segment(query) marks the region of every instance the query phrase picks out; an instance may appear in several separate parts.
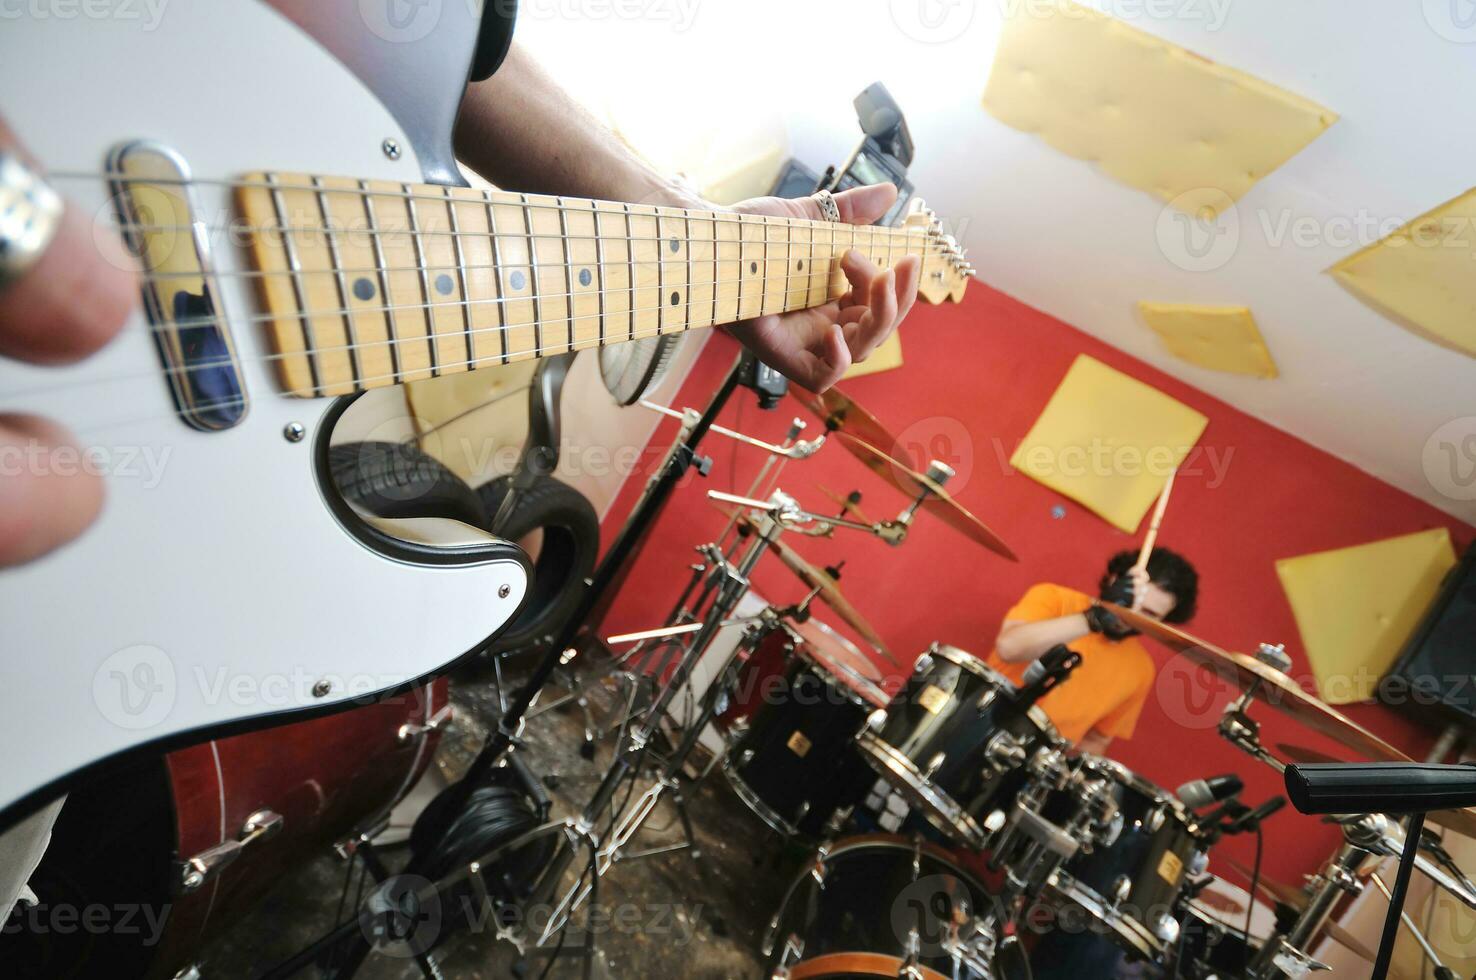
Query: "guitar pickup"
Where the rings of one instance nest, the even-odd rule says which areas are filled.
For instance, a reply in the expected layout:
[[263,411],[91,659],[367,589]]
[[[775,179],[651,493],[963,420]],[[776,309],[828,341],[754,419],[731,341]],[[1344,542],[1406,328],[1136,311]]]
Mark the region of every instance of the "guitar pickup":
[[125,241],[142,266],[144,304],[178,413],[185,423],[202,431],[219,431],[236,425],[244,418],[249,404],[235,345],[220,313],[210,258],[209,228],[197,215],[188,164],[173,150],[157,143],[139,140],[114,149],[108,166]]

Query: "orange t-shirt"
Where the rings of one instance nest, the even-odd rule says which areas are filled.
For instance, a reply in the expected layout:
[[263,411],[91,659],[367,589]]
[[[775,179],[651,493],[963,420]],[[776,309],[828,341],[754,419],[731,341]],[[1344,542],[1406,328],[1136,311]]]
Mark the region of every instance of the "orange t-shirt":
[[[1115,642],[1092,632],[1066,645],[1083,657],[1079,666],[1060,684],[1038,701],[1064,738],[1076,743],[1093,728],[1108,737],[1130,739],[1157,675],[1151,655],[1134,636]],[[1092,597],[1073,589],[1049,583],[1035,584],[1004,618],[1008,620],[1035,622],[1084,612],[1092,605]],[[992,650],[986,662],[1019,685],[1029,663],[1006,663]]]

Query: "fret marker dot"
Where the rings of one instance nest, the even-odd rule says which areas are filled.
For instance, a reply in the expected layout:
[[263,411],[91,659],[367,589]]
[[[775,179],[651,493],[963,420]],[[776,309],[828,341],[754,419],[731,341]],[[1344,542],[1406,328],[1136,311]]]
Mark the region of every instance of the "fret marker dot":
[[517,290],[523,289],[526,281],[524,273],[520,270],[515,270],[510,273],[509,279],[509,283],[512,289]]
[[579,273],[578,279],[581,286],[589,286],[592,281],[592,276],[589,269],[581,269]]
[[797,262],[797,270],[803,271],[804,266],[804,260],[800,258]]
[[670,299],[671,305],[676,306],[679,302],[680,297],[678,291],[672,291]]
[[353,285],[353,293],[356,298],[362,301],[367,301],[372,299],[375,294],[375,287],[373,283],[370,279],[363,277],[356,279]]
[[453,290],[453,280],[449,275],[443,273],[436,278],[435,283],[436,290],[442,295],[450,295]]
[[671,238],[669,245],[671,252],[675,253],[680,250],[680,241],[676,238]]
[[751,274],[756,273],[757,271],[757,262],[750,262],[750,270]]

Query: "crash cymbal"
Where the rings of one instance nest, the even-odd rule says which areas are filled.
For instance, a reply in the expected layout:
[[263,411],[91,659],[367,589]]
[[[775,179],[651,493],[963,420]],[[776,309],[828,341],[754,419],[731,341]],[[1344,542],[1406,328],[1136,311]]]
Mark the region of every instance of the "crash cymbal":
[[[818,591],[817,596],[870,645],[896,666],[902,666],[889,651],[878,633],[845,596],[836,579],[827,572],[813,565],[781,539],[769,542],[770,549],[789,570],[809,589]],[[747,514],[739,512],[737,519],[740,525],[751,530],[755,529],[752,521]],[[719,510],[731,515],[732,509],[720,503]]]
[[1255,876],[1251,868],[1232,858],[1225,858],[1226,863],[1249,882],[1254,876],[1258,890],[1269,900],[1289,906],[1300,912],[1306,908],[1308,900],[1303,890],[1281,882],[1262,874]]
[[[1470,809],[1451,809],[1427,813],[1427,821],[1469,837],[1476,838],[1476,810]],[[1277,743],[1276,748],[1281,755],[1291,762],[1300,763],[1337,763],[1346,761],[1331,756],[1316,750],[1289,743]]]
[[817,484],[816,488],[839,508],[841,508],[841,516],[847,516],[866,524],[872,524],[876,523],[862,511],[858,503],[852,503],[849,498],[831,490],[822,484]]
[[789,392],[825,424],[828,431],[841,433],[889,451],[895,451],[896,437],[873,415],[835,387],[819,395],[791,385]]
[[929,495],[920,508],[976,543],[1011,561],[1018,561],[1018,557],[1008,545],[986,525],[960,504],[938,483],[890,456],[872,444],[841,432],[838,436],[839,442],[870,470],[908,496],[915,498],[926,489]]
[[1170,625],[1110,603],[1103,605],[1129,625],[1190,659],[1207,666],[1225,680],[1233,681],[1242,692],[1255,688],[1257,700],[1372,760],[1407,762],[1411,760],[1397,749],[1312,695],[1308,694],[1282,672],[1244,654],[1227,651]]

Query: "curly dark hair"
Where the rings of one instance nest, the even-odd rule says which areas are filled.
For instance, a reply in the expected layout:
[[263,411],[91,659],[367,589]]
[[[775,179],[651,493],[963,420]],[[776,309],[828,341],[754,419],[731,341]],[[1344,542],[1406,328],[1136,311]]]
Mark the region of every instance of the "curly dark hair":
[[[1174,608],[1164,618],[1165,622],[1175,624],[1188,622],[1195,615],[1199,580],[1198,573],[1192,564],[1180,554],[1165,548],[1154,548],[1146,565],[1150,581],[1175,596]],[[1098,588],[1103,591],[1118,577],[1126,573],[1138,560],[1137,550],[1124,550],[1111,557]]]

